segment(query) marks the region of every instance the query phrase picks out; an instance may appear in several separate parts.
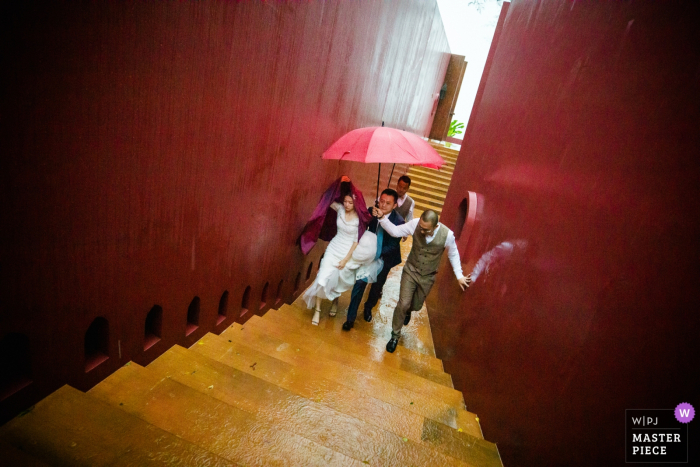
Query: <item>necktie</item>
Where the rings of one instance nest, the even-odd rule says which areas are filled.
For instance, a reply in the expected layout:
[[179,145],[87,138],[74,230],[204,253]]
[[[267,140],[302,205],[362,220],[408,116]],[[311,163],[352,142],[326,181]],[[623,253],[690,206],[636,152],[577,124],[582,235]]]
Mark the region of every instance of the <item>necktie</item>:
[[380,226],[382,225],[378,225],[377,228],[377,249],[375,257],[375,260],[379,259],[381,255],[382,251],[383,235],[384,229]]

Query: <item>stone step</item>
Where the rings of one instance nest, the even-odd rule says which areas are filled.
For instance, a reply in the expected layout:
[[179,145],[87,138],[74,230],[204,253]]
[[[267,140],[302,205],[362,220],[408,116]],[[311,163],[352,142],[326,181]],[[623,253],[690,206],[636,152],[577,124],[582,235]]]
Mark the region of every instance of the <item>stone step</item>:
[[[256,414],[239,409],[193,389],[171,378],[163,377],[133,363],[121,368],[90,390],[90,394],[103,401],[194,444],[201,446],[218,455],[242,465],[273,465],[277,466],[296,465],[313,465],[362,466],[362,462],[358,461],[269,422]],[[187,366],[183,366],[182,371],[186,372]]]
[[414,174],[423,175],[427,177],[433,178],[444,181],[449,183],[451,180],[452,172],[441,171],[422,167],[412,167],[408,170],[407,174],[410,178]]
[[148,369],[163,377],[169,377],[189,387],[223,402],[251,413],[277,427],[298,434],[355,459],[375,465],[391,465],[430,464],[431,460],[449,465],[466,465],[463,460],[470,460],[474,450],[463,444],[461,455],[464,459],[452,456],[428,443],[413,440],[386,430],[307,398],[250,374],[242,372],[198,353],[180,347],[176,347],[149,365]]
[[426,199],[433,199],[440,202],[442,205],[446,196],[446,191],[437,190],[433,188],[424,188],[417,185],[412,191],[412,196],[418,196],[422,197]]
[[[442,361],[430,355],[411,350],[399,345],[393,354],[388,354],[385,350],[385,346],[391,336],[382,334],[382,336],[351,333],[345,338],[341,320],[331,319],[324,313],[318,326],[310,326],[312,311],[293,305],[286,305],[277,310],[271,311],[273,316],[282,315],[280,317],[290,329],[296,329],[313,335],[330,343],[337,343],[339,338],[344,338],[343,346],[349,351],[379,361],[394,362],[394,366],[400,367],[420,367],[430,370],[444,372]],[[358,319],[354,325],[362,326]]]
[[414,191],[419,192],[432,191],[444,197],[446,195],[450,185],[443,183],[436,183],[431,180],[427,180],[423,178],[414,178],[412,181],[410,191],[412,194]]
[[[408,350],[408,358],[403,358],[399,368],[427,377],[420,369],[429,369],[444,373],[441,360],[436,358],[427,313],[424,320],[414,320],[410,331],[404,335],[393,354],[382,352],[391,336],[391,323],[395,306],[399,296],[402,266],[398,265],[390,271],[382,296],[372,310],[373,318],[369,324],[363,320],[364,303],[369,294],[370,287],[366,287],[350,336],[356,332],[363,336],[351,337],[367,343],[360,346],[361,353],[379,361],[392,358],[392,355],[402,354]],[[330,302],[322,302],[322,311],[319,326],[345,338],[349,334],[341,328],[346,319],[351,297],[349,293],[339,299],[338,316],[333,318],[329,317]],[[304,324],[299,324],[300,329],[308,329],[308,318],[311,312],[301,298],[290,305],[301,315],[297,318]],[[411,241],[401,243],[403,262],[407,259]],[[417,208],[413,213],[416,218],[422,214]],[[332,337],[329,343],[335,343]],[[421,363],[427,359],[427,364]]]
[[[312,315],[303,311],[298,317],[292,316],[297,311],[291,312],[288,305],[281,314],[278,309],[260,322],[256,321],[251,324],[261,327],[262,331],[280,338],[286,338],[286,332],[294,332],[295,339],[312,339],[315,344],[325,343],[332,351],[328,358],[339,361],[349,361],[349,364],[380,364],[394,371],[407,372],[449,388],[453,388],[451,376],[440,369],[434,369],[422,364],[419,358],[404,358],[394,353],[382,352],[389,338],[377,334],[370,324],[361,319],[356,321],[353,334],[342,331],[342,324],[345,320],[340,312],[337,319],[324,316],[318,326],[312,326],[306,317]],[[324,326],[319,329],[325,317]],[[333,327],[332,338],[329,332]],[[362,342],[371,342],[372,344],[362,344]]]
[[[371,424],[419,442],[427,427],[434,427],[441,435],[429,442],[444,443],[440,439],[445,436],[454,436],[453,432],[469,436],[462,441],[470,443],[475,439],[484,439],[475,416],[466,416],[462,413],[439,413],[424,406],[419,406],[415,401],[399,406],[387,402],[381,393],[357,390],[349,381],[333,379],[333,375],[325,375],[323,371],[308,365],[299,366],[289,362],[294,360],[287,354],[299,354],[296,348],[284,343],[274,347],[275,341],[249,345],[236,339],[229,339],[209,334],[192,346],[191,350],[291,391],[301,396],[325,405],[339,412],[347,414]],[[268,354],[262,349],[274,348]]]
[[155,465],[170,466],[176,461],[181,465],[231,466],[235,464],[215,455],[203,448],[176,436],[78,390],[66,385],[56,391],[38,403],[28,412],[13,419],[0,428],[0,439],[46,464],[70,466],[82,465],[87,466]]
[[439,208],[435,207],[416,204],[416,208],[415,209],[417,213],[417,216],[419,216],[426,210],[430,209],[434,211],[439,215],[441,215],[442,208]]
[[230,327],[220,336],[252,348],[257,351],[273,355],[278,359],[296,366],[310,373],[316,373],[327,379],[331,380],[366,394],[371,394],[376,398],[400,408],[402,408],[455,428],[465,428],[461,425],[472,425],[475,421],[475,415],[468,412],[453,401],[443,401],[420,392],[412,391],[383,380],[375,375],[365,373],[350,367],[343,367],[333,362],[329,362],[304,352],[286,341],[264,334],[253,328],[246,327],[241,330]]
[[48,464],[37,459],[25,452],[0,439],[0,461],[2,465],[11,466],[36,467],[48,467]]
[[430,142],[431,146],[438,151],[438,152],[443,153],[450,155],[454,157],[457,157],[460,151],[451,147],[447,147],[442,144],[438,143],[436,143]]
[[[395,304],[398,298],[401,269],[400,265],[389,274],[397,278],[392,288],[392,282],[388,280],[389,288],[384,290],[386,293],[373,309],[373,320],[368,323],[363,319],[364,303],[369,294],[367,286],[358,310],[358,315],[350,334],[359,333],[364,334],[357,339],[369,339],[370,344],[361,346],[367,358],[384,362],[400,350],[405,349],[434,358],[434,351],[427,313],[419,312],[414,312],[412,317],[422,319],[413,319],[405,329],[396,351],[392,354],[381,352],[390,338],[391,332],[391,323]],[[343,336],[349,334],[342,330],[342,325],[346,320],[349,302],[342,296],[339,303],[338,315],[334,318],[327,316],[327,311],[322,312],[320,326],[331,329]],[[426,373],[425,370],[438,371],[427,368],[421,364],[416,364],[414,360],[402,359],[398,368],[431,379],[430,373]],[[304,304],[298,301],[290,305],[300,310],[302,314],[308,318],[310,311],[306,309]],[[444,382],[450,387],[454,387],[450,378]],[[420,210],[414,210],[416,217],[420,216]],[[331,306],[324,303],[321,310]],[[448,375],[443,370],[439,370],[440,374]],[[344,341],[343,348],[348,349]],[[370,346],[378,350],[370,350]],[[302,329],[309,326],[301,326]],[[334,343],[332,339],[328,342]],[[437,382],[441,380],[432,379]]]
[[[415,173],[411,174],[412,186],[414,182],[417,183],[419,182],[426,185],[443,187],[447,191],[449,188],[450,182],[443,179],[436,179],[429,175]],[[410,189],[409,192],[410,195]]]
[[[284,340],[295,346],[313,351],[323,358],[336,362],[341,365],[351,366],[361,371],[382,374],[382,379],[389,381],[402,387],[411,388],[427,386],[426,392],[430,394],[438,394],[445,392],[463,402],[462,393],[453,389],[451,377],[442,371],[419,371],[420,375],[393,365],[371,360],[348,350],[344,343],[353,338],[347,333],[334,343],[330,343],[320,337],[324,330],[311,330],[307,333],[297,329],[291,329],[284,320],[277,318],[285,313],[273,315],[269,312],[265,317],[247,322],[245,326],[253,326],[267,334]],[[307,322],[307,327],[318,328]],[[389,356],[394,356],[387,352],[383,352]]]
[[416,203],[416,207],[421,207],[423,210],[428,209],[433,209],[438,208],[441,210],[444,204],[444,197],[443,199],[431,197],[416,193],[415,192],[412,196]]
[[455,165],[456,165],[456,161],[443,157],[444,164],[441,166],[440,170],[443,170],[448,169],[452,171],[454,171]]

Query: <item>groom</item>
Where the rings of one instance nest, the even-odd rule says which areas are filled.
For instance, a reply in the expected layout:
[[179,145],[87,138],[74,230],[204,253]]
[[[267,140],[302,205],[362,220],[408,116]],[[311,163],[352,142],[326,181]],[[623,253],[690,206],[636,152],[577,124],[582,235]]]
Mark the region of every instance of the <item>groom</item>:
[[[372,319],[372,309],[376,306],[390,270],[395,266],[401,263],[400,238],[396,238],[386,234],[379,225],[378,220],[375,216],[368,225],[368,230],[377,234],[377,254],[384,262],[382,270],[378,274],[376,282],[371,285],[368,298],[364,306],[364,319],[369,323]],[[398,193],[392,189],[384,189],[378,201],[379,211],[391,221],[393,225],[404,225],[404,219],[394,210],[397,205]],[[356,281],[352,291],[351,301],[347,311],[347,319],[342,328],[348,332],[353,326],[357,315],[358,309],[367,285],[366,281],[360,279]]]

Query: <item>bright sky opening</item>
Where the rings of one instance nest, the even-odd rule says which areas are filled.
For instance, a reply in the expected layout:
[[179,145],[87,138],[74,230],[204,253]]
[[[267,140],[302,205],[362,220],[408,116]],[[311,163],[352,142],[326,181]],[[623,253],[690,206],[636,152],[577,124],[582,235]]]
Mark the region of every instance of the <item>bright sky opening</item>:
[[[501,9],[501,2],[494,0],[481,0],[480,10],[468,0],[437,0],[448,41],[452,54],[463,55],[468,62],[458,100],[453,118],[466,125],[469,119],[476,94],[481,78]],[[462,138],[463,134],[456,137]]]

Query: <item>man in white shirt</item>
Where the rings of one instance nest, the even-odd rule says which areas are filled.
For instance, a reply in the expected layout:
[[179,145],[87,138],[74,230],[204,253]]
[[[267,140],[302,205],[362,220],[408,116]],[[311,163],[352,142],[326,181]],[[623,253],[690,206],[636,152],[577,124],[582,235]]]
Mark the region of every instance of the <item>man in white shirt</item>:
[[465,290],[471,282],[471,278],[463,276],[460,258],[453,232],[444,225],[438,222],[439,218],[436,212],[432,210],[425,210],[419,219],[414,219],[402,225],[397,226],[390,222],[379,209],[373,207],[373,213],[386,233],[394,237],[413,236],[413,243],[411,251],[403,269],[401,280],[399,299],[394,311],[392,323],[392,336],[386,347],[387,352],[394,353],[401,334],[401,328],[410,321],[411,312],[420,310],[435,280],[436,272],[445,249],[461,289]]

